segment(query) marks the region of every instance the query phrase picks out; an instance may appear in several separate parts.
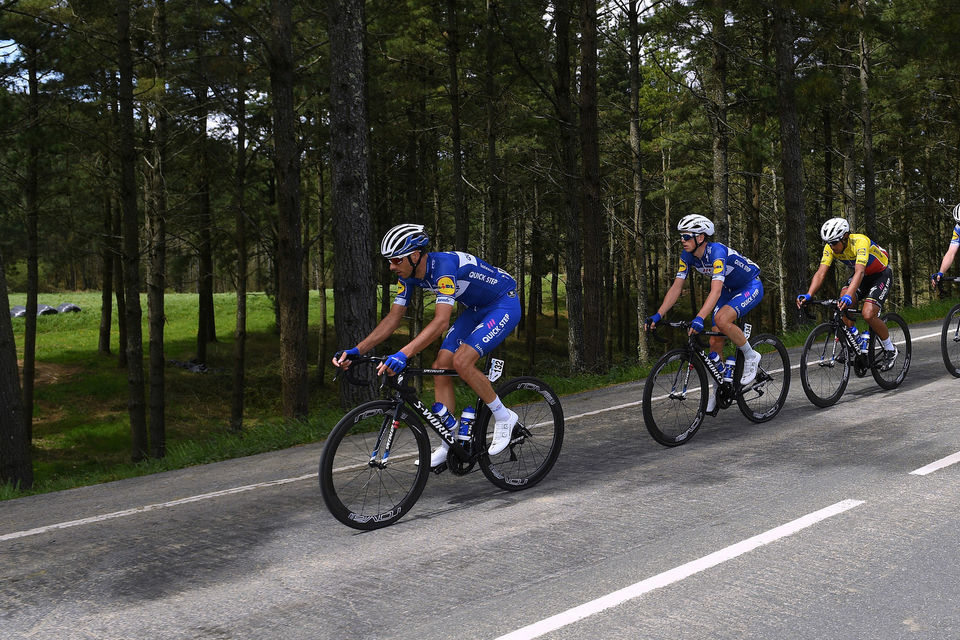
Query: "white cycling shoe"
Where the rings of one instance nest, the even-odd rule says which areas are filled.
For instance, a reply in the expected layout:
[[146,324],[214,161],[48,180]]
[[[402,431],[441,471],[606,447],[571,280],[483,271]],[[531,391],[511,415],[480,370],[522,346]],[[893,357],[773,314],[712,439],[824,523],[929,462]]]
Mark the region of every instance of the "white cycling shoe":
[[758,371],[758,367],[762,357],[759,352],[754,351],[754,357],[745,357],[741,381],[741,385],[746,385],[752,382],[756,377]]
[[497,421],[494,426],[493,439],[488,449],[488,454],[492,456],[500,453],[510,444],[513,428],[518,422],[518,415],[514,412],[508,409],[509,413],[508,419],[504,421]]
[[430,467],[434,468],[446,462],[450,445],[443,440],[438,448],[433,451],[430,461]]
[[717,389],[708,390],[708,400],[705,412],[708,414],[713,412],[715,410],[717,402],[717,396],[716,398]]

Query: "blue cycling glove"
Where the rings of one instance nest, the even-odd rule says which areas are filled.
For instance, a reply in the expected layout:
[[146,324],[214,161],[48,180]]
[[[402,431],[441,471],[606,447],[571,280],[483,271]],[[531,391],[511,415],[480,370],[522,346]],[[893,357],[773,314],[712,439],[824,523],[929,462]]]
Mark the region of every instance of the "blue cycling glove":
[[845,294],[840,297],[839,301],[847,306],[851,306],[853,301],[852,300],[851,296],[847,294]]
[[359,350],[355,347],[344,350],[338,351],[334,356],[337,361],[340,361],[343,356],[346,355],[348,359],[352,359],[357,356],[359,356]]
[[699,333],[704,330],[704,319],[698,316],[691,321],[691,327],[695,332]]
[[799,294],[797,297],[797,301],[803,304],[808,303],[811,298],[812,297],[808,294]]
[[646,325],[647,326],[661,322],[662,317],[660,313],[656,313],[651,316],[647,318]]
[[936,273],[931,275],[931,280],[935,283],[940,281],[944,275],[943,272],[938,272]]
[[388,357],[384,362],[385,366],[396,374],[402,371],[407,365],[407,356],[401,351],[400,351]]

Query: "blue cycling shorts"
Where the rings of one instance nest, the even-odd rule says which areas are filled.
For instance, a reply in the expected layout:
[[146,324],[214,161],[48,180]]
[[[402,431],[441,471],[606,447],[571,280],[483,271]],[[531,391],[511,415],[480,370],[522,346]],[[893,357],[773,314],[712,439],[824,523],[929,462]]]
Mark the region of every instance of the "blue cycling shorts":
[[455,353],[461,344],[468,344],[482,356],[494,349],[516,328],[521,318],[522,306],[514,290],[497,299],[493,304],[480,309],[463,308],[442,342],[441,348]]
[[759,278],[752,280],[746,287],[735,291],[724,288],[713,311],[714,316],[723,306],[729,305],[736,311],[738,319],[742,318],[751,310],[759,304],[763,297],[764,291],[763,286]]

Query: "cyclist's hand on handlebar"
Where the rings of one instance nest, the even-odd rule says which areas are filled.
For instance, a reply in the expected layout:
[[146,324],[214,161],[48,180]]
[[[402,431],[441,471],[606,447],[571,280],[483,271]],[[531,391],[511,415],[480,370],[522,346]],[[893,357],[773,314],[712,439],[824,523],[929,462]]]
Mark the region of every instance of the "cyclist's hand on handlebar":
[[690,328],[687,335],[691,335],[702,332],[704,329],[704,319],[698,316],[697,316],[690,322]]
[[838,303],[838,307],[842,312],[846,308],[852,305],[853,301],[850,295],[844,294],[839,298]]
[[662,317],[660,313],[656,313],[651,316],[647,318],[643,328],[646,330],[651,330],[655,328],[657,323],[661,321]]
[[808,294],[799,294],[797,297],[797,307],[802,308],[812,297]]
[[353,357],[359,356],[359,350],[355,347],[344,350],[338,351],[334,356],[332,360],[333,365],[336,367],[345,369],[349,367]]
[[938,272],[931,275],[931,286],[935,286],[943,277],[943,272]]
[[377,372],[379,376],[385,373],[390,375],[394,375],[401,372],[407,365],[407,356],[401,351],[398,352],[390,356],[382,363],[378,367]]

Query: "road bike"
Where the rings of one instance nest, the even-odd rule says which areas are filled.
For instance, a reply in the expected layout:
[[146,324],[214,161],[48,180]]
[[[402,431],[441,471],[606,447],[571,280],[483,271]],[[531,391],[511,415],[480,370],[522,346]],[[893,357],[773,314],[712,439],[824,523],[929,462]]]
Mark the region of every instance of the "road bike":
[[[395,376],[382,375],[381,390],[386,389],[388,397],[363,403],[346,414],[331,431],[319,461],[319,480],[322,496],[332,515],[343,524],[361,530],[377,529],[392,524],[412,509],[422,492],[431,471],[438,474],[448,469],[455,475],[464,476],[477,465],[490,482],[503,490],[516,491],[533,487],[548,474],[559,456],[564,434],[564,415],[559,398],[545,382],[529,375],[511,379],[496,389],[503,404],[519,415],[509,446],[494,457],[487,454],[494,423],[490,409],[477,398],[477,414],[467,440],[460,440],[457,433],[448,429],[406,382],[410,378],[423,375],[458,376],[454,369],[427,369],[408,367]],[[428,430],[432,430],[450,445],[447,461],[433,468],[429,467],[431,454]],[[359,364],[381,364],[386,357],[358,356],[347,370],[347,380],[360,385],[353,372]],[[502,375],[504,360],[489,357],[485,370],[492,383]]]
[[898,351],[897,357],[892,364],[881,358],[882,344],[875,332],[871,332],[868,345],[864,346],[859,339],[852,334],[843,320],[844,312],[849,317],[862,315],[862,311],[850,309],[841,312],[836,299],[822,300],[808,300],[804,306],[817,305],[832,311],[831,319],[816,326],[807,337],[801,354],[800,369],[801,384],[809,400],[818,407],[827,407],[836,403],[842,395],[849,381],[851,369],[859,378],[871,372],[878,385],[885,389],[894,389],[902,383],[909,369],[911,358],[911,340],[908,325],[902,317],[892,311],[881,316]]
[[[722,362],[719,366],[710,361],[699,336],[723,336],[721,332],[707,331],[687,336],[687,346],[667,351],[655,364],[645,383],[642,406],[645,424],[651,436],[659,443],[666,446],[676,446],[688,442],[698,430],[707,412],[709,387],[708,379],[712,378],[717,390],[716,406],[709,415],[714,416],[722,409],[729,408],[735,400],[743,415],[753,422],[762,423],[774,418],[784,405],[790,387],[790,368],[787,350],[779,339],[772,334],[749,335],[751,327],[748,323],[744,329],[752,347],[760,353],[761,357],[756,378],[747,385],[740,385],[743,367],[743,353],[737,348],[735,364],[729,380],[724,380]],[[664,324],[686,331],[690,326],[689,320]],[[652,336],[662,342],[668,342],[657,335],[655,326]]]
[[[960,377],[960,304],[956,304],[945,316],[942,327],[941,336],[941,351],[944,364],[949,373],[956,377]],[[938,286],[941,290],[943,281],[960,283],[959,277],[938,280]]]

